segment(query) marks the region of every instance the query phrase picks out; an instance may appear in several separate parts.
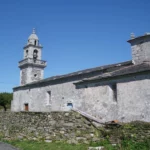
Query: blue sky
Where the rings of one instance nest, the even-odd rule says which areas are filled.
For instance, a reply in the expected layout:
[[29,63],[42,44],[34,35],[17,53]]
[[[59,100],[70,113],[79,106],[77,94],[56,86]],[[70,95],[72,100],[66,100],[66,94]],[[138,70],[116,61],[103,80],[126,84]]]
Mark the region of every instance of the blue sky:
[[64,74],[75,71],[98,66],[131,60],[131,52],[130,45],[126,42],[130,37],[130,33],[134,32],[136,36],[142,35],[146,32],[150,31],[150,0],[135,0],[137,1],[126,0],[54,0],[0,0],[0,71],[1,69],[0,78],[0,92],[6,91],[11,92],[13,87],[19,85],[20,74],[19,72],[18,63],[23,57],[23,46],[26,44],[28,37],[31,34],[33,26],[35,28],[41,44],[43,45],[43,60],[47,60],[48,65],[45,71],[45,78],[50,76]]

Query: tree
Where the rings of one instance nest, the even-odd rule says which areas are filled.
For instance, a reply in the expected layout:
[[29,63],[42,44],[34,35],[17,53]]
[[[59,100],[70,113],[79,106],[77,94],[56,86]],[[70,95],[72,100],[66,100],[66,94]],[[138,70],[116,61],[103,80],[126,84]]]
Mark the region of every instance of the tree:
[[0,93],[0,106],[2,106],[6,112],[7,109],[7,106],[11,104],[11,102],[13,95],[12,93],[4,92],[2,93]]

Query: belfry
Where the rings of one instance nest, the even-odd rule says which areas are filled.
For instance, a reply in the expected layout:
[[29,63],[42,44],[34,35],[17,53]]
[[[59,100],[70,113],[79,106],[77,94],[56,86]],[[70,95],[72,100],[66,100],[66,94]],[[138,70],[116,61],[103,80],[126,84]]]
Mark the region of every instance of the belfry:
[[20,73],[20,84],[23,85],[24,85],[31,82],[36,81],[43,79],[44,71],[45,66],[46,68],[46,61],[41,60],[42,54],[42,48],[43,48],[39,42],[38,36],[36,35],[35,30],[36,29],[33,29],[32,34],[29,36],[27,44],[25,45],[23,49],[24,49],[23,56],[23,61],[22,59],[19,63]]

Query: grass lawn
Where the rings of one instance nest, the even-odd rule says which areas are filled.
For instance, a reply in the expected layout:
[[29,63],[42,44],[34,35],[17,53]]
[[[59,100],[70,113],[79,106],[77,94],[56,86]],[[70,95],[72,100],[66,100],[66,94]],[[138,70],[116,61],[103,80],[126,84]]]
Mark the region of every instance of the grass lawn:
[[87,147],[96,146],[104,146],[105,148],[105,150],[150,150],[150,141],[148,140],[143,141],[145,142],[140,142],[126,141],[122,141],[122,143],[116,146],[112,146],[109,142],[106,141],[98,143],[88,145],[86,144],[77,144],[79,145],[63,143],[59,142],[53,143],[40,142],[32,141],[8,141],[6,142],[18,148],[20,148],[20,150],[86,150],[89,148]]
[[9,141],[8,143],[16,147],[21,149],[22,150],[86,150],[88,149],[88,145],[83,145],[85,144],[80,145],[76,145],[63,143],[57,142],[59,143],[49,143],[43,142],[27,141],[11,141],[11,142]]

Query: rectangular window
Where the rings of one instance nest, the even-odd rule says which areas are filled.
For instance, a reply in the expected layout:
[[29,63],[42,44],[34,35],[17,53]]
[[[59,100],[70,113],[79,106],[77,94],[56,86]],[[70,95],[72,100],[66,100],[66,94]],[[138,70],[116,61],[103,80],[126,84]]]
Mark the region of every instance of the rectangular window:
[[112,94],[113,100],[117,102],[117,85],[118,84],[114,83],[110,85],[111,91],[112,89]]
[[29,111],[29,107],[27,102],[25,105],[24,103],[24,109],[25,111]]
[[51,103],[51,91],[47,91],[48,97],[47,105],[50,105]]
[[67,107],[70,109],[74,108],[73,107],[73,104],[71,103],[67,103]]

